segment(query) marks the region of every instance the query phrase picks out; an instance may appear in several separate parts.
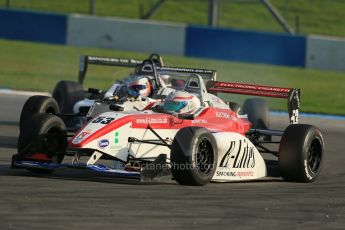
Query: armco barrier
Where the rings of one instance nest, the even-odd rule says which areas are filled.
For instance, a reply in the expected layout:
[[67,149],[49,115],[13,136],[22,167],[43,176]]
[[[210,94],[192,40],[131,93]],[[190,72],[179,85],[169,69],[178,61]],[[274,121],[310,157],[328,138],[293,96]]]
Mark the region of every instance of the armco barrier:
[[257,63],[262,63],[278,65],[294,66],[305,67],[305,62],[306,38],[302,36],[294,36],[276,33],[269,33],[246,31],[226,29],[218,29],[190,26],[192,27],[187,27],[186,46],[185,55],[188,56],[210,58]]
[[12,39],[17,40],[21,40],[59,44],[66,44],[66,39],[67,16],[65,15],[42,13],[25,11],[21,11],[4,9],[0,9],[0,38]]
[[171,23],[158,23],[139,20],[133,20],[106,18],[103,18],[91,16],[85,16],[71,15],[69,18],[67,38],[67,44],[71,45],[95,47],[134,51],[151,53],[154,52],[169,54],[182,55],[184,54],[185,40],[185,26]]
[[345,71],[345,39],[325,37],[323,36],[308,36],[307,43],[307,52],[306,67],[309,68],[328,70]]

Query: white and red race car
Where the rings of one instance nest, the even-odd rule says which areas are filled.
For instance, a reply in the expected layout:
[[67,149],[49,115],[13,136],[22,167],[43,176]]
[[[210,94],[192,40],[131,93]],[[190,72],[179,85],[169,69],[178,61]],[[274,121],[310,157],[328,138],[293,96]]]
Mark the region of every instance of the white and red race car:
[[[201,107],[192,114],[169,114],[150,110],[140,111],[110,111],[100,114],[92,119],[70,138],[67,136],[64,122],[56,115],[43,113],[33,116],[28,126],[29,132],[22,131],[19,140],[19,152],[12,157],[12,168],[25,168],[35,172],[44,172],[48,173],[61,168],[82,168],[120,177],[138,178],[145,182],[161,175],[166,175],[184,185],[204,185],[211,181],[222,182],[254,180],[267,177],[267,166],[262,153],[269,153],[277,158],[280,174],[285,181],[312,182],[319,175],[324,155],[324,143],[322,135],[319,129],[310,125],[298,124],[299,98],[299,90],[286,88],[211,81],[205,86],[201,76],[193,73],[186,82],[183,90],[197,96],[201,101]],[[229,105],[216,96],[217,92],[246,94],[282,98],[287,98],[290,121],[290,125],[283,131],[264,129],[253,129],[251,124],[245,115],[241,115],[230,109]],[[275,151],[266,146],[267,142],[279,144],[279,150]],[[66,155],[72,155],[72,162],[68,163],[62,162]],[[273,141],[267,140],[267,136],[281,137],[281,141]],[[86,161],[81,159],[87,156]]]
[[[133,110],[133,106],[141,107],[147,103],[138,100],[134,103],[122,100],[128,96],[127,84],[126,83],[136,76],[143,76],[149,79],[151,87],[151,93],[146,97],[151,98],[162,98],[169,92],[164,92],[163,87],[168,86],[170,88],[174,88],[173,82],[175,80],[184,78],[183,74],[188,73],[198,73],[206,80],[216,80],[217,71],[206,69],[200,69],[181,67],[164,66],[163,60],[161,56],[153,52],[146,60],[140,60],[124,58],[110,57],[88,56],[81,55],[80,60],[78,81],[69,81],[63,80],[58,82],[55,87],[52,96],[58,102],[59,112],[67,114],[75,114],[82,113],[86,114],[93,104],[96,102],[107,100],[110,98],[119,97],[121,104],[125,111]],[[120,80],[118,80],[106,91],[98,89],[90,88],[86,91],[83,90],[83,85],[90,65],[114,67],[125,67],[134,71]]]

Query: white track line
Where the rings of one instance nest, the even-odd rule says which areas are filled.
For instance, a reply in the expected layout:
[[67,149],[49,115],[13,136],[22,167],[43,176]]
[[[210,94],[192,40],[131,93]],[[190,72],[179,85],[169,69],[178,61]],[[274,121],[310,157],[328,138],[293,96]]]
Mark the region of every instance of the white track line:
[[9,89],[0,89],[0,94],[7,94],[18,95],[29,96],[36,95],[51,96],[51,94],[47,92],[42,92],[26,91],[20,91]]

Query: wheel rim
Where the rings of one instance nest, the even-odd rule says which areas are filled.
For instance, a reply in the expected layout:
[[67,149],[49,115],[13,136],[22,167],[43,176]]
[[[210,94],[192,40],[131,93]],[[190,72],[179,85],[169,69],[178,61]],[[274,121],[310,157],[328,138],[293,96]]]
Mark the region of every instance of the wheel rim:
[[214,153],[213,148],[211,143],[208,139],[204,138],[199,143],[196,150],[196,158],[197,168],[199,172],[205,175],[209,175],[211,173],[214,166],[213,164],[214,162]]
[[316,173],[319,171],[321,163],[322,153],[322,149],[320,143],[316,138],[312,143],[309,150],[308,155],[308,167],[311,172]]

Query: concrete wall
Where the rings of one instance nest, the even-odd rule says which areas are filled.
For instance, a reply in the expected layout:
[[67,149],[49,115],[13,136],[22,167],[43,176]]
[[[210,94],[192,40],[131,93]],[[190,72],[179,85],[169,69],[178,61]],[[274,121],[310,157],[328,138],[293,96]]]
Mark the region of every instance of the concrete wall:
[[69,17],[67,37],[67,44],[71,45],[95,47],[144,52],[155,52],[168,54],[183,55],[185,46],[185,26],[181,25],[171,24],[157,23],[138,20],[131,20],[103,18],[90,16],[83,16],[73,15]]
[[307,44],[306,67],[311,68],[327,70],[345,71],[345,39],[333,38],[326,37],[320,36],[309,36],[307,39]]

